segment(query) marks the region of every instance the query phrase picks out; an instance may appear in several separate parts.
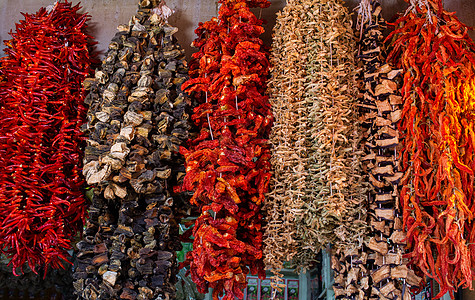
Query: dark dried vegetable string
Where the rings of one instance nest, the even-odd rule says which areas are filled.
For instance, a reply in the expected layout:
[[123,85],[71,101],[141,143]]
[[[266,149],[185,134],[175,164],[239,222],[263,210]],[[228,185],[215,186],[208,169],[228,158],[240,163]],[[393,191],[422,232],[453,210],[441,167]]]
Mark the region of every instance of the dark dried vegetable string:
[[[365,155],[363,159],[364,167],[366,171],[365,180],[371,183],[372,188],[369,194],[369,206],[368,222],[371,227],[370,236],[365,252],[368,253],[367,267],[371,272],[370,290],[366,292],[371,299],[410,299],[409,286],[418,287],[422,279],[415,275],[413,271],[406,267],[407,259],[403,259],[405,243],[398,197],[400,180],[403,175],[397,153],[401,147],[397,127],[400,117],[402,98],[399,92],[401,70],[395,70],[390,65],[385,63],[385,55],[382,32],[385,28],[386,24],[381,15],[381,5],[376,1],[361,1],[359,9],[357,34],[360,34],[358,57],[363,70],[361,81],[360,109],[362,114],[364,133]],[[406,281],[408,285],[405,289]]]
[[178,184],[184,173],[183,159],[179,154],[179,147],[188,137],[188,99],[181,89],[181,85],[187,78],[187,66],[184,53],[174,37],[178,29],[170,26],[162,17],[170,14],[168,7],[161,5],[154,9],[149,0],[141,1],[137,13],[127,25],[119,25],[119,31],[112,40],[100,70],[96,71],[95,78],[85,82],[89,87],[87,102],[89,106],[87,130],[89,136],[85,159],[84,173],[87,183],[94,187],[94,195],[84,239],[78,244],[77,267],[74,274],[76,291],[82,299],[120,299],[174,299],[177,267],[175,251],[180,249],[175,202],[180,197],[175,197],[171,187]]
[[86,214],[86,201],[82,192],[83,180],[81,173],[84,136],[79,129],[85,121],[86,109],[84,105],[84,95],[81,83],[91,72],[91,38],[86,32],[89,15],[77,13],[81,8],[66,1],[53,5],[49,13],[44,7],[35,14],[24,14],[24,20],[17,24],[11,40],[5,42],[7,56],[2,61],[4,81],[0,86],[0,180],[0,250],[11,259],[11,264],[15,269],[27,263],[34,272],[38,266],[58,268],[68,259],[72,241],[83,225]]

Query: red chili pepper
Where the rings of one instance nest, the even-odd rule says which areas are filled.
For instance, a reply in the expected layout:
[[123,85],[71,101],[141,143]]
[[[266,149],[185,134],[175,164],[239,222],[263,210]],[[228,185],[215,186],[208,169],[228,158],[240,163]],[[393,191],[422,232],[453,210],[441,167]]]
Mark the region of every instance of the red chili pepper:
[[84,78],[92,73],[91,38],[86,32],[88,15],[77,13],[81,8],[66,1],[57,3],[50,13],[43,8],[35,14],[24,14],[25,20],[17,24],[12,40],[6,42],[6,57],[1,61],[3,82],[0,83],[0,151],[0,215],[0,249],[11,261],[14,271],[27,263],[34,272],[40,266],[46,271],[49,266],[56,268],[63,266],[61,261],[67,261],[68,251],[77,232],[81,231],[86,212],[86,201],[82,193],[83,180],[79,170],[82,164],[82,147],[85,139],[79,128],[85,121],[84,93],[81,85]]
[[394,62],[404,70],[404,85],[402,91],[404,108],[399,129],[402,134],[404,179],[401,194],[404,224],[407,231],[408,253],[412,267],[437,281],[442,289],[436,299],[448,292],[453,296],[457,287],[471,288],[474,275],[473,269],[475,265],[475,241],[473,217],[475,212],[475,202],[473,190],[475,179],[475,159],[474,154],[475,140],[471,136],[475,123],[473,116],[473,100],[475,96],[475,45],[468,36],[468,27],[461,23],[453,14],[445,11],[440,0],[427,0],[428,6],[417,6],[394,24],[396,28],[390,35],[392,50],[389,56],[389,61]]

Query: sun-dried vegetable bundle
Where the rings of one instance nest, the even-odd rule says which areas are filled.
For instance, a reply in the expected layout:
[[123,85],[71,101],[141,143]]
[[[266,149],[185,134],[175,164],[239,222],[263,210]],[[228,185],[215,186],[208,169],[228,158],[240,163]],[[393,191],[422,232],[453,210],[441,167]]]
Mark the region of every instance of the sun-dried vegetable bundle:
[[69,257],[68,251],[77,232],[81,230],[86,214],[87,204],[82,190],[83,180],[81,173],[84,136],[80,129],[85,120],[84,92],[81,83],[91,72],[91,37],[86,33],[89,16],[78,12],[81,7],[62,0],[47,9],[42,8],[35,14],[24,14],[25,19],[18,24],[11,40],[5,42],[7,56],[2,61],[4,81],[0,86],[0,238],[0,250],[9,258],[14,269],[27,263],[34,272],[38,266],[57,268]]
[[179,147],[188,137],[188,99],[181,89],[182,83],[186,81],[188,71],[184,53],[174,37],[178,29],[170,26],[166,20],[171,10],[162,4],[145,0],[140,2],[139,9],[128,25],[120,25],[103,62],[101,69],[96,71],[95,78],[87,81],[90,90],[86,100],[89,106],[87,130],[89,136],[85,159],[84,173],[87,183],[94,188],[94,195],[84,239],[78,245],[77,265],[74,285],[79,296],[86,299],[174,299],[177,266],[175,251],[181,248],[179,240],[172,189],[184,175],[184,162],[179,153]]
[[272,110],[275,119],[269,139],[272,146],[271,151],[271,161],[273,177],[271,178],[270,191],[263,209],[266,215],[266,222],[264,238],[264,261],[266,266],[276,275],[273,279],[272,284],[277,287],[283,274],[279,274],[284,262],[292,260],[297,251],[295,236],[297,231],[295,219],[300,212],[303,205],[306,181],[306,146],[307,114],[304,85],[306,74],[306,62],[305,55],[306,47],[304,43],[305,29],[304,23],[307,11],[302,9],[302,4],[309,1],[290,0],[282,11],[278,13],[273,36],[273,46],[271,52],[270,61],[272,66],[269,84],[269,93]]
[[396,70],[386,63],[382,31],[386,28],[386,23],[381,15],[381,5],[375,0],[362,0],[359,7],[357,32],[360,36],[358,52],[358,58],[363,68],[360,105],[365,130],[364,139],[365,146],[364,167],[365,181],[370,181],[372,189],[369,194],[369,208],[368,221],[371,227],[370,238],[366,245],[367,260],[371,275],[369,299],[410,299],[410,288],[420,284],[421,278],[417,277],[406,265],[408,259],[403,259],[405,244],[405,234],[402,227],[402,215],[399,203],[399,184],[403,174],[401,169],[399,153],[401,149],[399,141],[400,134],[396,126],[401,119],[402,98],[399,93],[402,70]]
[[364,295],[364,288],[359,288],[368,284],[367,271],[364,266],[366,258],[362,252],[363,244],[367,229],[365,203],[366,188],[362,181],[360,157],[362,153],[360,145],[360,136],[357,109],[357,96],[358,92],[356,80],[355,49],[356,44],[350,14],[342,1],[336,0],[326,1],[316,0],[306,2],[304,6],[307,11],[301,25],[305,35],[304,42],[306,46],[305,108],[306,122],[305,139],[307,163],[303,205],[301,209],[302,214],[297,217],[297,232],[298,252],[293,261],[301,268],[307,268],[315,259],[317,252],[331,243],[333,248],[333,265],[337,278],[341,278],[343,282],[336,282],[334,289],[337,297],[354,297],[361,300]]
[[407,232],[408,256],[412,267],[437,281],[441,288],[437,298],[449,291],[452,295],[459,287],[472,288],[473,272],[475,253],[475,229],[473,222],[474,201],[475,141],[474,95],[475,83],[475,46],[468,35],[468,27],[459,21],[454,14],[444,11],[441,0],[413,1],[406,15],[399,18],[395,23],[395,29],[388,38],[391,42],[392,49],[387,60],[396,63],[403,71],[402,106],[400,129],[403,148],[401,152],[403,177],[401,181],[402,188],[400,193],[404,228]]
[[298,220],[298,235],[301,248],[296,261],[303,267],[314,258],[317,252],[329,243],[333,243],[335,249],[346,249],[350,251],[361,248],[366,230],[363,186],[360,175],[358,118],[357,113],[357,101],[356,68],[354,60],[355,41],[348,9],[343,6],[342,1],[319,1],[315,0],[307,4],[308,9],[305,29],[306,57],[307,61],[305,86],[307,119],[306,141],[308,162],[304,206],[302,207],[303,215]]
[[248,273],[264,275],[262,257],[261,205],[268,189],[270,174],[270,151],[267,139],[272,120],[268,98],[265,94],[269,65],[265,49],[259,35],[263,33],[262,22],[249,9],[255,7],[265,8],[270,4],[267,0],[222,0],[218,17],[200,25],[196,32],[198,36],[193,45],[199,49],[190,65],[190,79],[182,86],[192,94],[199,104],[194,110],[192,118],[200,131],[197,138],[189,141],[187,149],[181,148],[186,160],[186,174],[182,189],[195,191],[191,201],[200,208],[201,213],[193,229],[193,251],[189,252],[185,265],[189,263],[191,275],[200,292],[205,293],[212,287],[214,300],[224,293],[224,299],[242,299]]

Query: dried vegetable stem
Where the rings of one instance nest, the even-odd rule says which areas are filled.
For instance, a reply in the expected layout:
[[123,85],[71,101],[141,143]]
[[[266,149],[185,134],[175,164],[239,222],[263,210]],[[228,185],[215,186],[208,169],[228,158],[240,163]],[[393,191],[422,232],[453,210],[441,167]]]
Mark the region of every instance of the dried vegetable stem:
[[200,25],[196,31],[198,37],[192,44],[200,50],[193,55],[193,61],[190,65],[190,79],[183,86],[187,92],[192,92],[199,105],[194,108],[193,120],[200,131],[199,136],[189,141],[187,149],[181,148],[186,160],[186,173],[183,188],[194,192],[191,202],[199,207],[201,213],[193,229],[193,249],[187,256],[192,278],[201,293],[213,287],[213,298],[217,299],[224,294],[224,300],[243,299],[243,290],[246,286],[246,276],[249,272],[264,277],[262,255],[261,205],[268,190],[270,175],[270,149],[267,139],[273,119],[266,93],[269,64],[266,51],[259,36],[263,33],[262,22],[249,9],[255,7],[265,8],[271,4],[266,0],[222,0],[219,12],[219,17]]
[[307,135],[308,155],[307,198],[303,208],[304,214],[299,223],[300,243],[300,252],[297,263],[304,268],[318,250],[331,243],[333,248],[332,259],[332,267],[335,272],[335,282],[334,289],[336,298],[363,299],[368,282],[368,275],[365,267],[366,257],[362,250],[364,240],[367,231],[365,206],[366,194],[361,175],[361,163],[360,136],[357,109],[357,93],[355,55],[355,41],[350,14],[341,1],[315,1],[313,6],[309,7],[306,33],[307,55],[308,59],[306,85],[308,117],[308,128]]
[[305,89],[306,94],[307,124],[306,138],[308,162],[305,198],[302,215],[297,221],[300,252],[296,258],[297,265],[305,268],[314,258],[316,253],[329,243],[333,243],[334,249],[345,249],[352,252],[361,249],[366,230],[364,203],[365,199],[361,176],[359,141],[357,106],[356,68],[354,58],[355,42],[350,14],[340,1],[313,1],[306,6],[305,37],[304,41],[307,46],[307,59]]
[[77,266],[74,275],[74,285],[79,297],[86,299],[174,299],[177,267],[175,251],[180,249],[174,201],[178,198],[173,193],[172,188],[184,174],[183,158],[179,154],[179,147],[188,137],[189,126],[187,108],[189,100],[180,87],[186,80],[188,71],[184,53],[173,36],[178,29],[169,25],[165,18],[171,11],[164,5],[154,8],[150,1],[141,1],[137,13],[128,24],[119,26],[119,31],[112,40],[100,70],[96,71],[95,78],[85,82],[90,90],[86,100],[89,105],[87,130],[89,136],[85,159],[84,173],[88,184],[94,187],[94,197],[84,238],[78,245]]
[[443,9],[441,0],[428,0],[426,5],[416,5],[396,21],[394,30],[387,39],[391,41],[391,51],[387,59],[403,69],[402,108],[400,128],[402,148],[401,152],[403,177],[401,181],[402,188],[400,194],[404,228],[407,232],[407,241],[409,264],[420,273],[435,279],[441,288],[438,298],[448,291],[452,296],[459,287],[472,288],[473,272],[475,253],[475,228],[473,224],[474,201],[475,141],[474,125],[475,53],[475,46],[468,35],[468,27],[459,21],[453,13],[449,13]]
[[362,1],[359,8],[357,34],[361,34],[359,44],[358,58],[363,67],[361,89],[360,108],[362,115],[364,132],[365,155],[363,159],[365,180],[371,183],[372,188],[369,194],[369,208],[368,221],[371,227],[370,240],[366,243],[367,249],[364,251],[368,254],[367,265],[371,272],[369,299],[411,299],[410,288],[419,286],[421,279],[415,275],[413,270],[408,269],[406,265],[408,259],[403,259],[405,243],[405,236],[402,226],[402,212],[399,205],[399,184],[403,175],[401,168],[399,155],[401,148],[399,141],[400,134],[397,128],[401,113],[402,101],[399,90],[402,70],[395,70],[385,62],[385,52],[382,31],[386,28],[386,23],[381,15],[381,5],[375,0],[368,1]]
[[296,0],[290,0],[282,11],[277,14],[277,22],[274,28],[273,45],[270,59],[272,66],[269,87],[270,102],[275,119],[269,139],[272,145],[271,151],[272,155],[271,160],[273,176],[271,180],[271,191],[263,209],[266,215],[266,222],[264,242],[264,263],[275,275],[272,281],[273,286],[279,287],[283,275],[279,272],[283,267],[283,262],[292,260],[297,250],[295,238],[297,232],[295,220],[297,216],[301,215],[306,189],[307,164],[306,157],[307,106],[305,102],[306,48],[302,27],[306,19],[306,10],[302,8],[306,1]]
[[5,42],[7,57],[2,59],[2,75],[5,81],[0,84],[0,225],[0,250],[9,258],[14,269],[23,266],[26,262],[36,274],[36,268],[40,266],[46,271],[48,267],[59,268],[69,256],[68,251],[77,233],[82,228],[86,214],[87,203],[82,191],[83,179],[81,175],[82,159],[82,149],[85,138],[79,127],[85,122],[84,92],[80,83],[91,73],[91,38],[86,32],[89,15],[78,13],[81,8],[66,1],[56,2],[49,11],[42,7],[36,14],[24,14],[24,20],[17,24],[11,40]]

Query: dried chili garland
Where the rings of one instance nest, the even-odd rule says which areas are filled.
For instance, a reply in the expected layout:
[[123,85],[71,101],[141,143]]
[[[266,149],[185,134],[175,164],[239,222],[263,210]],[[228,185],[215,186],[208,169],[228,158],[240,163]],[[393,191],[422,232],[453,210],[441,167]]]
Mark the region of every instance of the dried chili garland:
[[86,215],[86,202],[82,191],[83,179],[81,175],[83,136],[79,128],[85,121],[86,109],[83,103],[84,95],[81,83],[91,73],[91,38],[86,32],[89,15],[77,13],[81,8],[66,1],[56,3],[48,12],[44,7],[35,14],[24,14],[25,19],[16,25],[16,32],[12,33],[13,39],[5,42],[8,47],[5,51],[8,56],[2,60],[3,73],[5,81],[0,86],[0,183],[0,247],[2,252],[9,257],[14,268],[20,267],[26,262],[34,272],[38,266],[59,268],[69,256],[66,250],[71,249],[71,241],[82,226]]
[[436,297],[440,297],[448,291],[452,295],[459,287],[472,288],[473,272],[475,253],[475,229],[473,225],[474,201],[475,142],[474,121],[475,46],[468,35],[468,27],[459,21],[454,14],[444,10],[440,0],[428,0],[426,1],[411,1],[412,5],[405,16],[400,17],[395,23],[395,29],[388,38],[391,42],[391,51],[387,60],[395,63],[404,70],[403,75],[402,101],[403,107],[400,126],[402,149],[402,166],[404,173],[401,183],[403,187],[400,193],[404,227],[407,232],[408,257],[413,268],[436,280],[442,289]]
[[178,44],[174,35],[178,29],[169,25],[166,20],[172,11],[160,1],[140,1],[139,10],[127,25],[119,25],[119,31],[112,40],[100,70],[95,71],[95,80],[89,80],[90,90],[86,100],[89,105],[87,131],[89,135],[85,158],[84,173],[88,184],[94,187],[94,195],[84,239],[78,244],[77,267],[74,274],[76,294],[85,299],[174,299],[177,268],[175,251],[181,249],[174,203],[177,198],[172,189],[184,175],[183,157],[179,155],[179,147],[188,137],[188,97],[182,92],[181,85],[188,77],[184,51]]
[[193,120],[200,131],[197,138],[189,141],[187,149],[181,148],[186,160],[186,172],[183,189],[195,191],[191,202],[200,207],[201,215],[196,221],[193,231],[193,250],[187,256],[192,278],[200,292],[206,293],[211,286],[214,300],[224,293],[224,299],[242,299],[248,273],[263,275],[261,218],[260,209],[267,191],[270,177],[270,152],[267,138],[272,121],[268,98],[265,94],[269,65],[266,52],[259,35],[263,33],[262,22],[249,9],[253,7],[265,8],[271,4],[266,0],[238,1],[222,0],[218,17],[200,25],[196,32],[198,36],[193,45],[199,49],[190,65],[190,80],[184,84],[185,90],[192,93],[200,105],[194,109]]
[[406,267],[407,259],[403,259],[405,243],[405,236],[402,226],[402,215],[399,203],[398,193],[400,189],[399,183],[403,175],[398,154],[401,148],[397,126],[401,116],[402,100],[399,90],[402,70],[396,70],[385,62],[386,53],[384,48],[382,31],[386,28],[386,23],[381,15],[381,6],[377,1],[371,0],[367,1],[363,0],[359,5],[357,32],[359,39],[358,57],[363,67],[360,106],[363,120],[365,151],[365,155],[363,159],[365,172],[365,180],[371,183],[372,188],[369,194],[369,208],[368,221],[371,227],[370,238],[365,252],[368,253],[367,265],[371,273],[370,289],[369,294],[371,299],[410,299],[410,287],[416,287],[420,284],[421,278],[416,276],[413,271]]

